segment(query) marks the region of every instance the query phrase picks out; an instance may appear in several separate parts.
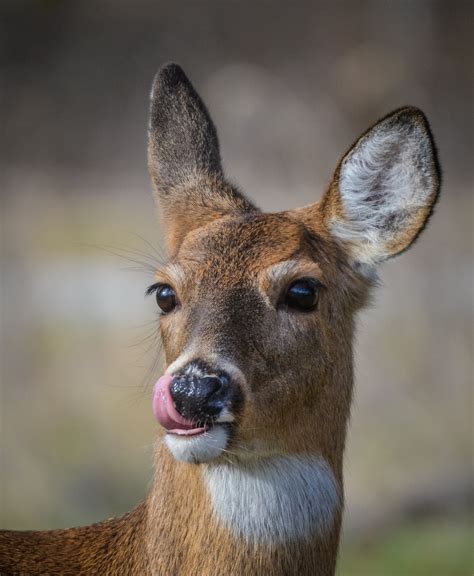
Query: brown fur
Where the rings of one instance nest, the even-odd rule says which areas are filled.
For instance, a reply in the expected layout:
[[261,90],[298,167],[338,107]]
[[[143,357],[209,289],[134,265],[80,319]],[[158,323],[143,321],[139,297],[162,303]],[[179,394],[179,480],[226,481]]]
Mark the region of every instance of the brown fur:
[[143,503],[121,518],[108,520],[89,526],[62,530],[40,531],[0,531],[0,572],[1,576],[18,575],[27,576],[32,575],[71,576],[79,574],[147,574],[148,566],[145,543],[146,507]]
[[[155,81],[150,138],[150,168],[162,212],[170,258],[156,278],[173,286],[179,298],[179,309],[159,319],[167,364],[191,348],[199,358],[222,357],[236,365],[244,377],[240,385],[243,400],[236,416],[229,452],[221,456],[236,466],[244,459],[260,460],[276,455],[318,455],[327,462],[337,482],[342,500],[331,527],[323,534],[279,544],[251,543],[235,536],[215,519],[201,472],[204,465],[177,462],[158,438],[154,481],[146,501],[124,517],[81,528],[43,532],[0,532],[0,574],[154,574],[162,576],[220,575],[257,576],[309,575],[334,575],[342,514],[343,481],[342,462],[352,394],[354,321],[356,312],[366,304],[373,281],[353,264],[349,247],[333,238],[328,222],[334,217],[344,218],[344,209],[338,191],[338,172],[322,201],[302,209],[275,214],[263,214],[225,181],[222,173],[216,132],[205,108],[180,69],[172,65],[164,69]],[[279,297],[293,280],[309,276],[322,283],[317,309],[309,314],[278,308]],[[422,228],[433,206],[435,194],[398,238],[393,253],[407,247]],[[186,166],[175,165],[183,157]]]

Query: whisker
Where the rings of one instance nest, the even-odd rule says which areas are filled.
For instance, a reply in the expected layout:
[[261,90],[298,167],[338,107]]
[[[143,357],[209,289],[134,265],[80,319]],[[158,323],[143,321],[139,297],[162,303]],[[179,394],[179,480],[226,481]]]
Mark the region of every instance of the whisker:
[[154,254],[158,257],[160,261],[164,260],[162,252],[148,240],[136,233],[132,233],[132,235],[136,237],[142,241],[148,246],[152,249],[153,254]]
[[87,247],[102,251],[127,261],[138,265],[137,270],[145,270],[154,275],[156,270],[163,262],[152,255],[126,247],[118,245],[91,245],[85,244]]

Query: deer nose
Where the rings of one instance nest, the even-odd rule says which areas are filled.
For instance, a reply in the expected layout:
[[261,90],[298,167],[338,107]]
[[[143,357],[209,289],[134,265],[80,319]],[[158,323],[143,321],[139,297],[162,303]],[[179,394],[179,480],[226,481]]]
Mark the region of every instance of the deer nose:
[[197,422],[202,423],[219,415],[225,407],[230,395],[230,379],[228,375],[222,373],[218,375],[204,375],[200,376],[190,375],[186,375],[175,376],[170,385],[170,392],[174,406],[179,413],[185,418]]

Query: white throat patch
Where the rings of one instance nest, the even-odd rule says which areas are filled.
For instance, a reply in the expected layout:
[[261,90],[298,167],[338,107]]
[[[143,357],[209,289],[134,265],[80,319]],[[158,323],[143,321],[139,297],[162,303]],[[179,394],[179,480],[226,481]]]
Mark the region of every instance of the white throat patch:
[[332,527],[335,512],[341,506],[341,501],[339,489],[331,469],[323,458],[314,456],[288,456],[269,458],[252,463],[207,465],[203,470],[203,476],[210,495],[213,508],[214,518],[223,524],[235,535],[256,543],[275,543],[307,538],[316,535],[322,535]]

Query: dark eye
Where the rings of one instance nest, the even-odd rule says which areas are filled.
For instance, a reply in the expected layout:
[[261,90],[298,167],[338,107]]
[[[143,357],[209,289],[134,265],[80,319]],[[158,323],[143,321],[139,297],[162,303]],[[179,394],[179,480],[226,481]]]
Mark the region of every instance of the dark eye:
[[174,310],[178,304],[177,296],[175,291],[170,285],[164,284],[155,284],[148,289],[146,293],[150,294],[154,292],[156,293],[156,300],[159,307],[164,314],[168,313]]
[[283,305],[294,310],[301,311],[309,311],[314,310],[317,304],[319,296],[319,289],[321,285],[319,282],[313,279],[301,279],[292,283],[287,290],[282,302]]

